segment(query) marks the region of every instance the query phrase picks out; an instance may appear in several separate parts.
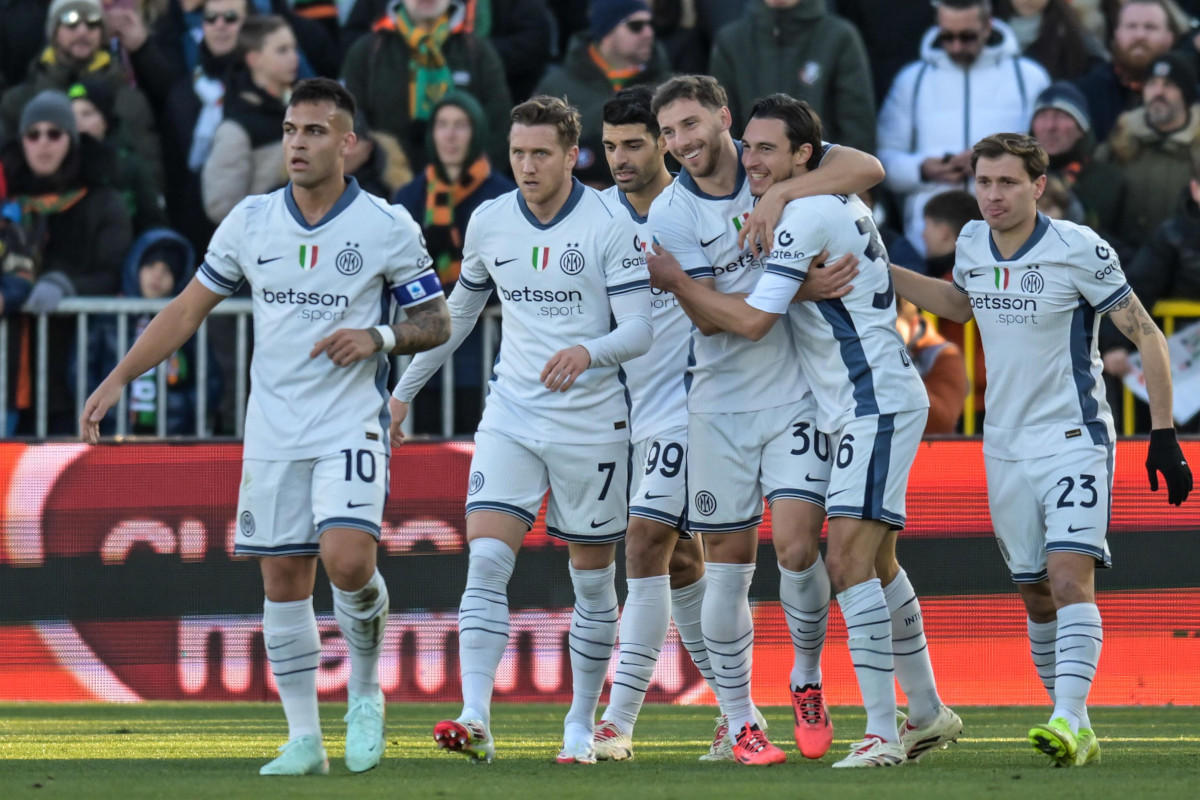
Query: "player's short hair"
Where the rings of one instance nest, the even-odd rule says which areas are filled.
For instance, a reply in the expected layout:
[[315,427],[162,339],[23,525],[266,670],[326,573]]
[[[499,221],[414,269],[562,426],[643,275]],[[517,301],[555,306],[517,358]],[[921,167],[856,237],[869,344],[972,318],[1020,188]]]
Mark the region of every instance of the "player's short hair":
[[654,94],[652,102],[652,111],[656,116],[662,108],[678,100],[694,100],[710,110],[717,111],[728,105],[727,93],[716,78],[705,75],[684,75],[674,77],[659,86]]
[[517,124],[529,127],[538,126],[551,126],[555,128],[558,140],[565,150],[578,145],[582,127],[581,118],[577,109],[562,98],[545,95],[539,95],[514,107],[510,116],[512,124]]
[[959,189],[939,193],[930,198],[923,209],[923,216],[929,221],[944,223],[956,231],[961,231],[969,221],[983,219],[977,199],[970,193]]
[[990,0],[934,0],[933,5],[936,7],[944,7],[956,10],[964,10],[979,7],[984,20],[990,19],[992,15],[992,6]]
[[336,80],[322,77],[300,80],[294,87],[288,105],[289,107],[304,104],[315,104],[323,102],[330,102],[339,110],[344,111],[352,121],[357,113],[356,101],[351,92]]
[[[1125,0],[1117,14],[1117,21],[1128,7],[1136,5],[1150,5],[1155,6],[1161,9],[1165,17],[1167,24],[1169,30],[1174,37],[1178,37],[1185,32],[1183,27],[1180,23],[1180,21],[1165,0]],[[1113,32],[1115,34],[1116,23],[1114,23]]]
[[1049,162],[1049,158],[1045,150],[1035,138],[1026,134],[1010,133],[998,133],[980,140],[973,148],[971,159],[972,172],[975,171],[979,158],[999,158],[1005,155],[1013,155],[1021,159],[1031,180],[1036,180],[1046,174]]
[[652,109],[653,91],[643,83],[622,89],[612,96],[604,105],[602,115],[603,123],[610,125],[630,125],[643,124],[654,140],[660,136],[660,128],[656,116]]
[[816,168],[820,161],[823,153],[821,120],[816,112],[806,101],[798,100],[784,93],[775,93],[757,100],[751,110],[749,119],[777,119],[784,124],[792,153],[797,152],[805,144],[811,145],[812,151],[806,165],[810,170]]
[[261,16],[248,16],[243,22],[238,34],[237,51],[239,61],[244,59],[248,53],[262,51],[266,38],[281,29],[290,27],[283,17],[276,15],[263,15]]

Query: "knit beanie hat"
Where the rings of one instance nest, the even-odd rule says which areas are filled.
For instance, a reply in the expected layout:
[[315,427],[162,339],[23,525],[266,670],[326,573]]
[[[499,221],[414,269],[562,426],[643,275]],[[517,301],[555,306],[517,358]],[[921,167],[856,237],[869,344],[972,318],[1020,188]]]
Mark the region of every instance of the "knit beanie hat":
[[625,19],[636,12],[650,12],[649,4],[643,0],[592,0],[589,12],[591,42],[597,44]]
[[53,0],[47,12],[45,32],[47,40],[51,40],[59,24],[59,17],[66,12],[73,10],[77,11],[86,19],[90,17],[99,19],[104,30],[107,31],[101,0]]
[[111,133],[117,125],[117,119],[115,113],[115,93],[110,83],[102,79],[92,77],[83,79],[69,88],[67,94],[70,100],[84,99],[90,102],[104,119],[106,128]]
[[1150,68],[1147,79],[1158,77],[1166,79],[1179,87],[1182,93],[1185,105],[1189,107],[1197,102],[1197,77],[1194,69],[1186,58],[1180,54],[1173,52],[1169,52],[1156,59]]
[[20,116],[20,131],[25,132],[38,122],[48,122],[67,133],[73,144],[77,144],[79,138],[73,111],[67,95],[60,91],[47,89],[42,91],[26,104]]
[[1062,111],[1074,118],[1083,133],[1087,133],[1091,127],[1089,105],[1086,97],[1072,82],[1059,80],[1053,83],[1041,92],[1036,99],[1033,114],[1034,118],[1041,111],[1048,108],[1054,108]]

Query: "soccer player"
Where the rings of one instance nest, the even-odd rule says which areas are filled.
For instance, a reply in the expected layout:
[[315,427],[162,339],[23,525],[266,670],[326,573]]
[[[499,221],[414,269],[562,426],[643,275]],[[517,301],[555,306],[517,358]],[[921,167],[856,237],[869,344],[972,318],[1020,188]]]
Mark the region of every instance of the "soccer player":
[[647,352],[653,336],[647,279],[637,265],[636,231],[626,210],[570,177],[578,156],[579,112],[558,98],[539,96],[513,108],[509,158],[519,188],[479,207],[468,224],[460,279],[449,301],[453,328],[448,344],[415,358],[393,393],[392,441],[403,441],[399,426],[414,395],[470,332],[494,287],[501,295],[503,345],[486,407],[477,432],[466,505],[469,566],[459,617],[463,710],[458,719],[438,722],[433,733],[440,747],[490,763],[496,750],[489,730],[491,698],[496,671],[508,641],[507,587],[523,537],[531,529],[546,491],[550,490],[546,519],[547,533],[569,544],[571,578],[576,598],[569,636],[574,698],[566,719],[559,763],[596,763],[593,741],[595,714],[616,637],[615,543],[624,537],[628,511],[629,419],[618,364]]
[[1112,565],[1105,538],[1110,517],[1115,431],[1105,396],[1096,338],[1101,314],[1107,313],[1142,355],[1153,426],[1146,463],[1151,491],[1158,491],[1158,472],[1164,475],[1169,502],[1179,506],[1192,490],[1192,475],[1176,440],[1172,422],[1172,385],[1166,340],[1127,283],[1114,249],[1087,227],[1050,219],[1036,211],[1036,202],[1045,189],[1048,156],[1036,140],[1023,134],[1001,133],[980,140],[971,152],[976,194],[984,219],[965,226],[958,240],[952,284],[892,267],[897,292],[922,308],[960,322],[976,318],[988,364],[984,450],[990,511],[1000,550],[1025,605],[1033,662],[1054,706],[1048,723],[1034,726],[1028,736],[1033,747],[1063,766],[1096,763],[1101,753],[1086,707],[1103,640],[1101,617],[1095,600],[1094,569]]
[[[820,656],[825,636],[830,587],[818,546],[831,459],[827,439],[816,429],[815,404],[799,367],[790,331],[781,325],[757,343],[717,330],[680,299],[680,303],[695,325],[692,344],[694,363],[688,375],[688,523],[692,531],[714,535],[705,538],[707,583],[701,621],[736,761],[754,766],[783,762],[785,753],[770,743],[753,716],[750,685],[753,624],[747,597],[756,559],[763,495],[771,505],[773,536],[781,574],[780,594],[794,648],[795,663],[790,679],[797,746],[805,757],[818,758],[831,746],[832,730],[821,687]],[[723,291],[751,292],[763,265],[737,237],[754,203],[740,159],[742,145],[728,134],[731,121],[723,87],[709,76],[680,76],[660,86],[652,103],[667,148],[686,171],[652,203],[648,221],[656,241],[692,276]],[[847,148],[831,148],[821,168],[794,180],[787,189],[791,196],[864,190],[880,180],[883,172],[874,158]]]
[[[415,223],[344,176],[344,157],[353,145],[354,98],[336,81],[316,78],[296,84],[282,126],[288,185],[270,194],[245,198],[219,225],[195,279],[162,311],[86,403],[80,422],[83,440],[96,443],[100,419],[118,401],[124,386],[181,347],[215,305],[246,282],[252,289],[256,338],[247,415],[235,554],[259,557],[266,597],[263,623],[265,646],[289,726],[289,739],[281,755],[260,769],[263,775],[326,774],[329,764],[322,742],[315,681],[322,647],[311,600],[318,554],[332,583],[335,618],[349,645],[351,665],[345,762],[351,771],[365,771],[378,764],[384,749],[384,705],[377,669],[389,607],[387,589],[376,567],[376,550],[388,482],[387,353],[417,353],[448,339],[450,322],[441,288]],[[390,296],[408,313],[406,321],[389,326],[390,310],[379,299]]]
[[[895,558],[896,531],[904,526],[907,476],[923,432],[929,399],[895,329],[894,301],[886,254],[868,208],[855,197],[827,195],[790,201],[775,233],[775,248],[766,257],[766,269],[748,298],[719,293],[688,278],[670,259],[654,259],[652,281],[679,292],[680,299],[714,327],[758,342],[779,327],[789,327],[796,339],[801,366],[812,384],[817,406],[817,428],[829,434],[834,455],[827,495],[829,573],[847,624],[851,654],[868,717],[866,734],[835,767],[895,766],[955,740],[962,730],[961,720],[938,698],[915,593]],[[773,95],[756,103],[743,140],[743,161],[753,195],[760,196],[774,183],[806,173],[818,163],[822,147],[820,121],[807,104],[783,95]],[[824,250],[834,254],[861,254],[861,268],[852,291],[843,297],[812,302],[792,303],[798,289],[823,270],[813,268],[812,255]],[[910,699],[910,720],[897,732],[893,669]],[[790,325],[775,325],[786,314]]]

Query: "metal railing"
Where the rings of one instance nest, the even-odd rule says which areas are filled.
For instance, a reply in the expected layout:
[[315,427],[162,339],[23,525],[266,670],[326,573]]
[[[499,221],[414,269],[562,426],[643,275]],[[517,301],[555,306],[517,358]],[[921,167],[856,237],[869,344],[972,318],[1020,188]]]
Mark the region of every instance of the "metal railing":
[[[50,317],[75,317],[74,407],[76,420],[80,417],[89,392],[88,365],[91,357],[89,329],[96,317],[115,318],[116,358],[122,357],[132,344],[129,325],[130,316],[158,313],[168,304],[169,299],[99,298],[67,298],[52,312],[32,316],[32,333],[36,342],[36,356],[32,365],[34,425],[34,436],[45,439],[49,429],[49,401],[52,392],[66,392],[66,375],[51,376],[49,369]],[[234,434],[239,438],[244,435],[246,400],[249,388],[249,361],[252,301],[247,298],[229,298],[218,304],[209,314],[235,317]],[[213,438],[208,426],[209,402],[207,389],[210,370],[214,368],[208,338],[208,323],[206,319],[197,331],[195,357],[195,436],[202,439]],[[499,306],[486,308],[480,323],[483,327],[483,354],[481,398],[485,398],[499,338]],[[440,400],[443,437],[473,433],[454,431],[454,373],[452,356],[443,367]],[[0,318],[0,420],[6,419],[9,405],[9,340],[15,318]],[[156,393],[155,436],[167,436],[168,413],[167,407],[168,367],[165,362],[155,367]],[[116,409],[115,434],[123,437],[129,433],[129,390],[127,386]],[[392,359],[395,374],[400,375],[412,357],[405,356]],[[404,426],[406,434],[412,434],[412,417],[411,413]]]

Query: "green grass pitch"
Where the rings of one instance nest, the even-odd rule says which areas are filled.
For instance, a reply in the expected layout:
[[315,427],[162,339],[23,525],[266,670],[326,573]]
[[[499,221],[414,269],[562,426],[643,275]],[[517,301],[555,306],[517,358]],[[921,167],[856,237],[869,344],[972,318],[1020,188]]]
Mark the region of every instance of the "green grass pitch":
[[713,730],[712,708],[647,706],[638,725],[633,762],[599,764],[593,767],[554,765],[565,708],[551,705],[501,705],[496,708],[493,731],[498,743],[497,761],[491,766],[477,766],[436,750],[430,733],[434,722],[458,712],[450,705],[396,704],[389,706],[389,749],[381,767],[364,775],[349,774],[341,760],[344,706],[326,703],[321,712],[332,767],[328,777],[260,778],[256,773],[286,736],[281,708],[273,704],[149,704],[139,705],[0,705],[0,799],[67,798],[85,800],[291,798],[436,798],[495,800],[553,798],[724,800],[771,798],[958,800],[968,798],[1040,800],[1200,798],[1200,710],[1188,708],[1094,709],[1092,720],[1102,742],[1103,763],[1083,769],[1056,770],[1024,742],[1028,726],[1045,718],[1045,708],[958,708],[967,729],[961,742],[916,764],[894,769],[835,771],[829,768],[864,727],[860,709],[834,708],[836,738],[833,750],[820,763],[803,760],[792,744],[790,708],[765,709],[774,741],[788,750],[789,763],[767,769],[697,762]]

